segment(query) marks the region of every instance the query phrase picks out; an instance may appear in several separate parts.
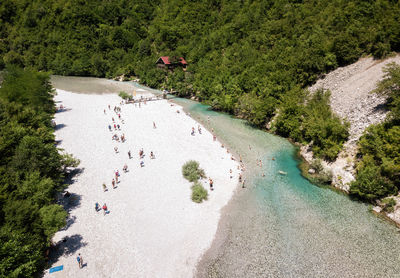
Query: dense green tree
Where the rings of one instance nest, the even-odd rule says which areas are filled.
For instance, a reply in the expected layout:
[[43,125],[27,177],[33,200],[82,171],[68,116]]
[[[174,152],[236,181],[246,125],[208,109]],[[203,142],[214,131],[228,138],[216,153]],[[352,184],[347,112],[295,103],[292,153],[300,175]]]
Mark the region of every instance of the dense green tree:
[[[66,224],[66,218],[67,214],[61,206],[54,204],[57,191],[64,189],[63,179],[68,167],[76,167],[79,161],[67,154],[60,154],[54,143],[54,129],[51,125],[51,120],[55,111],[53,99],[53,90],[50,85],[48,74],[23,69],[9,65],[4,73],[4,80],[0,88],[0,277],[33,277],[38,275],[45,265],[45,249],[50,245],[50,240],[54,233]],[[29,25],[36,24],[32,21]]]

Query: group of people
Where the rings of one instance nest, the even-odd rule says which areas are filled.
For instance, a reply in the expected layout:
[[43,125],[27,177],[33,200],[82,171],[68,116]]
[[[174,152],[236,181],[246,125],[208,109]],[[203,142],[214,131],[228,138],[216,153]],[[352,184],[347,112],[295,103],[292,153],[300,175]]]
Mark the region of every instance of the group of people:
[[[109,132],[116,131],[120,131],[121,127],[117,120],[124,124],[124,120],[121,115],[122,110],[120,106],[114,106],[113,111],[117,116],[111,117],[112,123],[108,125]],[[117,184],[119,184],[121,174],[117,168],[114,172],[114,176],[111,182],[111,185],[113,189],[117,188]],[[124,133],[119,136],[116,132],[112,136],[113,141],[125,143],[126,139],[125,135]],[[144,161],[145,153],[142,147],[139,151],[139,163],[140,167],[145,167]],[[101,208],[97,201],[95,204],[95,211],[99,211],[103,209],[104,215],[109,213],[106,203]],[[129,172],[127,163],[126,162],[122,168],[123,173]],[[106,183],[102,183],[103,192],[109,191],[108,190]],[[150,159],[155,159],[155,155],[152,150],[150,153]],[[117,155],[120,152],[117,146],[114,147],[114,151]],[[132,158],[132,154],[130,150],[128,150],[128,156],[130,160]],[[156,129],[157,127],[155,122],[153,120],[153,128]],[[112,106],[108,105],[108,109],[110,112]],[[104,114],[107,115],[107,110],[104,108]],[[121,101],[121,106],[123,103]],[[141,102],[140,100],[139,106]]]

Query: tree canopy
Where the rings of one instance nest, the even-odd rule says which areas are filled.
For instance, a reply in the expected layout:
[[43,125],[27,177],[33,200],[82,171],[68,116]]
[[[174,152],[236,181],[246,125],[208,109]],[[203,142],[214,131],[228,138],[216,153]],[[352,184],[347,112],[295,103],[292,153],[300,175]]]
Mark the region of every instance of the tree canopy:
[[0,277],[33,277],[41,271],[45,265],[45,250],[49,247],[51,238],[55,232],[65,225],[67,213],[61,206],[55,203],[56,192],[63,189],[64,171],[66,166],[71,165],[77,161],[65,160],[66,155],[61,155],[55,145],[54,130],[51,123],[55,109],[53,98],[53,91],[50,85],[48,74],[34,71],[23,70],[14,66],[6,67],[4,79],[0,89],[0,258]]

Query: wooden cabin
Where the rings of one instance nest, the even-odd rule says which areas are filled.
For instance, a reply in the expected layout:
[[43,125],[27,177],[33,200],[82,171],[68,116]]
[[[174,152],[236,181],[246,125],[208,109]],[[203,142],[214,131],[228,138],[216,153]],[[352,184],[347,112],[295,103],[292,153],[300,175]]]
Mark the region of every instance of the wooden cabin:
[[187,63],[183,57],[175,58],[176,59],[171,58],[168,56],[163,56],[159,58],[156,63],[157,67],[161,68],[166,69],[172,70],[177,67],[182,67],[185,71],[187,64]]

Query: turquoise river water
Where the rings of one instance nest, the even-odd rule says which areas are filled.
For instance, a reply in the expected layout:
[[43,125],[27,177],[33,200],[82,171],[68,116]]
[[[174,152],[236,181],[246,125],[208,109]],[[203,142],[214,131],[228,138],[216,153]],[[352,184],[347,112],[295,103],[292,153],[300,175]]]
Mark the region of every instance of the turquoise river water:
[[[286,140],[251,127],[244,121],[225,114],[212,111],[206,106],[190,100],[175,98],[174,102],[180,104],[197,120],[201,122],[209,129],[213,128],[218,137],[236,154],[241,154],[247,168],[246,188],[239,188],[230,203],[225,207],[215,240],[198,265],[197,277],[400,277],[400,235],[397,227],[371,213],[366,204],[350,200],[347,196],[327,188],[315,186],[302,177],[298,166],[299,162],[296,157],[296,148]],[[55,86],[67,90],[72,79],[57,77]],[[91,85],[87,81],[103,83],[98,79],[73,79],[79,83],[83,91]],[[261,159],[263,163],[262,168],[256,165],[256,159]],[[134,83],[129,83],[137,88],[152,90]],[[279,175],[279,170],[287,172],[287,175]],[[260,176],[265,172],[265,177]]]

